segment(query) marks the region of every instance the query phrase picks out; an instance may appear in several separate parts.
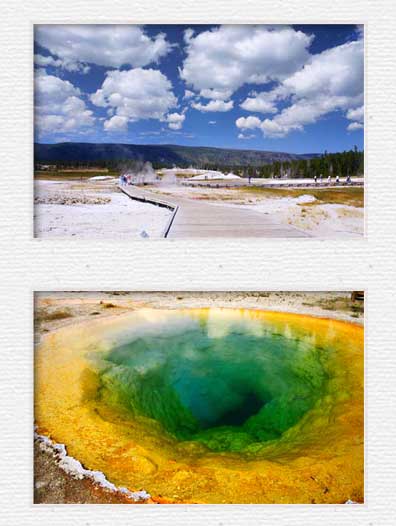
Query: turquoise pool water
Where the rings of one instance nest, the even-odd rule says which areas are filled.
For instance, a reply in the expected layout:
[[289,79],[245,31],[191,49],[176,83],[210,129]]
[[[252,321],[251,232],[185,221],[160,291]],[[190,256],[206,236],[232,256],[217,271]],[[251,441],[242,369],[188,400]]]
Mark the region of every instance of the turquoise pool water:
[[130,412],[131,418],[142,417],[155,420],[169,433],[181,441],[192,440],[201,442],[214,451],[238,451],[250,445],[279,438],[287,429],[296,424],[324,393],[328,376],[326,365],[328,353],[306,341],[283,333],[278,333],[261,322],[259,331],[252,331],[251,325],[237,322],[228,326],[226,333],[212,335],[207,320],[199,320],[164,332],[152,330],[108,351],[101,374],[102,398],[112,404],[120,404]]

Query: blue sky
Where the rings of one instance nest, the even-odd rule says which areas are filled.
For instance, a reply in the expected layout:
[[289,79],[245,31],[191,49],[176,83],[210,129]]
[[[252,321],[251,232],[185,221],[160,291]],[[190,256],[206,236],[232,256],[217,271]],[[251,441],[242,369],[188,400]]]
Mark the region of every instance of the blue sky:
[[363,149],[363,55],[363,29],[353,25],[238,26],[183,25],[119,26],[79,26],[41,25],[35,27],[35,105],[36,141],[51,143],[68,141],[89,142],[116,142],[146,144],[176,144],[269,150],[302,153],[345,150],[356,146]]

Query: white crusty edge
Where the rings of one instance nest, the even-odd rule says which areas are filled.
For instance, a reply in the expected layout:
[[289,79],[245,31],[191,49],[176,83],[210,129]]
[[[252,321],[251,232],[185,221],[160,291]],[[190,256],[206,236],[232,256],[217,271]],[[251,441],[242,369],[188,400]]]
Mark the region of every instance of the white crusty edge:
[[118,487],[109,481],[108,481],[103,472],[85,469],[79,461],[73,457],[68,455],[65,445],[53,442],[49,437],[38,434],[35,428],[34,433],[34,439],[38,442],[40,449],[46,452],[51,453],[56,457],[58,466],[74,478],[78,479],[89,478],[96,484],[108,490],[121,493],[135,502],[144,502],[151,498],[150,494],[143,490],[132,492],[124,487]]

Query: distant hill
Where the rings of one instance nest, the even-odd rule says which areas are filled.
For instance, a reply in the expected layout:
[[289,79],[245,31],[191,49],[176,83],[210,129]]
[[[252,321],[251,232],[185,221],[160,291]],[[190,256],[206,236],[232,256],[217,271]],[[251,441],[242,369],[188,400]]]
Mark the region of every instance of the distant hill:
[[70,143],[44,144],[36,143],[34,147],[35,157],[35,162],[47,163],[66,162],[75,162],[117,161],[134,160],[148,161],[159,165],[172,167],[173,166],[187,167],[191,165],[198,167],[208,164],[214,165],[243,166],[259,166],[265,164],[270,164],[276,161],[287,161],[317,157],[321,154],[295,154],[280,152],[253,150],[246,150],[206,147],[201,147],[174,145],[147,145],[100,143]]

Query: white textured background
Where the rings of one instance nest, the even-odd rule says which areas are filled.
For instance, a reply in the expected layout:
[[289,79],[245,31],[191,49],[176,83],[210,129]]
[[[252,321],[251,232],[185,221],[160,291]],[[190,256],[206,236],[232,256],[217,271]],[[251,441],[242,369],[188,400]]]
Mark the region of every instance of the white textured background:
[[[359,0],[266,0],[176,1],[164,0],[152,2],[119,0],[100,1],[78,0],[2,1],[0,12],[0,135],[0,209],[1,219],[0,238],[1,302],[0,306],[1,448],[0,521],[8,525],[33,524],[135,524],[252,525],[354,525],[380,526],[396,524],[396,458],[395,377],[396,355],[395,219],[396,153],[395,143],[396,83],[395,41],[396,5],[392,0],[365,1]],[[366,191],[368,238],[364,240],[316,241],[312,239],[239,241],[154,241],[118,242],[33,240],[32,234],[32,23],[62,23],[162,23],[267,22],[302,23],[333,22],[366,23],[367,66],[366,153],[368,184]],[[87,506],[33,506],[32,498],[32,294],[34,290],[152,290],[233,290],[314,290],[367,289],[366,349],[366,504],[362,506]]]

